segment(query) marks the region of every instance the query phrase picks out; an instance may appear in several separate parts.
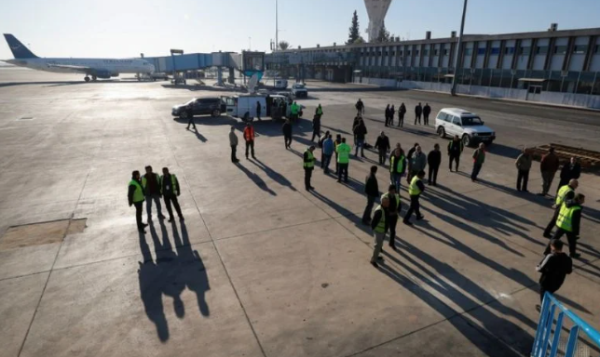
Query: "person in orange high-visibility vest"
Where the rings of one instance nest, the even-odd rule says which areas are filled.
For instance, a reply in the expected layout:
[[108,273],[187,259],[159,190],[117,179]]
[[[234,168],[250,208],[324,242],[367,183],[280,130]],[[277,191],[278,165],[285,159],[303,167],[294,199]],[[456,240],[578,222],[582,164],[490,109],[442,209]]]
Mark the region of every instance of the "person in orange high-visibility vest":
[[253,159],[255,159],[254,142],[255,136],[255,132],[253,127],[251,123],[247,123],[243,133],[246,145],[246,149],[245,153],[246,159],[248,159],[249,149],[250,147],[251,151],[251,154]]

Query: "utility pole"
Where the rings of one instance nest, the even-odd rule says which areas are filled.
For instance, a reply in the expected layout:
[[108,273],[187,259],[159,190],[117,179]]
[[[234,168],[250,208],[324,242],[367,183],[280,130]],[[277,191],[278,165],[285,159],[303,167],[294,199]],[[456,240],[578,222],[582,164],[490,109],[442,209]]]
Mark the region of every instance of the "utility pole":
[[278,0],[276,0],[276,26],[275,43],[274,52],[277,52],[279,44],[278,37]]
[[465,21],[467,8],[467,4],[468,0],[464,0],[463,10],[462,17],[461,25],[457,48],[457,52],[454,63],[454,73],[451,90],[451,95],[454,96],[456,95],[456,91],[457,77],[458,67],[461,54],[462,56],[463,49],[462,51],[463,36]]

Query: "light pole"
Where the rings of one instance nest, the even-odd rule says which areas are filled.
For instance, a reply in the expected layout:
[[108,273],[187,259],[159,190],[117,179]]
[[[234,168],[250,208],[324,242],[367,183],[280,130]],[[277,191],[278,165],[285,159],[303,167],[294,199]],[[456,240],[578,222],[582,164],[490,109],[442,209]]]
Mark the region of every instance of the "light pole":
[[452,84],[451,91],[451,95],[454,96],[456,95],[456,90],[458,66],[458,62],[462,53],[462,48],[463,36],[466,14],[467,8],[467,4],[468,0],[464,0],[462,18],[460,31],[457,48],[457,53],[455,57],[454,66],[455,69]]
[[275,47],[274,51],[277,52],[279,44],[278,39],[278,31],[279,33],[278,26],[278,0],[276,0],[276,25],[275,42]]
[[248,36],[249,42],[249,51],[251,51],[251,39],[253,38],[249,37]]

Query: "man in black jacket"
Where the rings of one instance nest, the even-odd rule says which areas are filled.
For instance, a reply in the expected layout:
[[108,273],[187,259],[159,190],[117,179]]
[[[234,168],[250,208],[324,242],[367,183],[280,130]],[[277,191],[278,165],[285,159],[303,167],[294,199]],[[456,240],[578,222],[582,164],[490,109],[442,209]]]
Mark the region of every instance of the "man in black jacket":
[[[557,229],[553,237],[554,241],[560,239],[563,235],[567,234],[567,239],[569,246],[569,254],[571,258],[579,258],[580,254],[576,252],[576,245],[579,238],[582,208],[585,201],[585,196],[578,192],[573,200],[565,202],[561,209],[559,216],[556,222],[556,227]],[[543,254],[548,254],[550,251],[550,246],[549,244]]]
[[259,101],[257,101],[256,104],[256,115],[258,120],[261,120],[261,105]]
[[430,151],[427,157],[429,170],[428,175],[428,184],[431,185],[437,186],[437,176],[440,164],[441,164],[441,153],[439,145],[435,143],[434,150]]
[[197,131],[194,120],[193,105],[194,104],[190,104],[184,109],[188,118],[188,122],[187,129],[188,131],[190,129],[190,125],[192,125],[195,131]]
[[313,143],[316,136],[319,140],[320,139],[321,125],[321,116],[316,114],[315,115],[313,118],[313,124],[312,122],[313,129],[313,133],[311,141]]
[[379,164],[383,166],[387,158],[387,154],[390,150],[390,144],[389,139],[385,134],[382,130],[380,134],[380,135],[377,139],[374,147],[378,149],[379,157]]
[[382,196],[381,200],[389,199],[389,204],[386,210],[386,222],[390,233],[389,240],[389,246],[394,250],[396,250],[395,242],[396,234],[396,227],[398,219],[401,209],[400,196],[397,192],[394,184],[390,184],[388,188],[388,192],[383,195]]
[[428,126],[429,122],[429,116],[431,112],[431,108],[427,102],[423,109],[423,113],[424,125],[427,126]]
[[387,127],[390,121],[390,104],[387,104],[386,108],[385,109],[385,126]]
[[313,190],[315,189],[311,185],[311,178],[314,167],[315,159],[314,154],[315,146],[310,146],[305,152],[303,156],[303,165],[305,172],[305,187],[306,191]]
[[420,101],[417,106],[415,108],[415,118],[414,125],[417,125],[417,121],[418,122],[420,126],[421,122],[421,115],[423,110]]
[[365,192],[367,196],[367,205],[364,212],[362,219],[363,224],[368,225],[371,223],[371,216],[372,210],[374,203],[379,195],[378,183],[376,178],[377,166],[372,166],[370,170],[370,174],[366,177]]
[[458,172],[459,168],[460,156],[464,148],[463,143],[456,134],[453,139],[449,142],[448,147],[449,165],[449,169],[452,173],[452,164],[455,160],[455,171]]
[[181,194],[179,182],[175,174],[171,174],[168,168],[164,167],[162,170],[164,175],[160,177],[160,181],[161,193],[163,196],[167,210],[169,214],[169,218],[168,222],[172,222],[174,218],[172,209],[171,204],[173,204],[180,220],[182,221],[184,220],[179,203],[178,202],[178,196]]
[[129,184],[128,189],[128,200],[129,206],[135,205],[136,213],[136,220],[137,226],[139,231],[145,233],[144,228],[149,225],[142,222],[142,218],[143,204],[145,200],[145,195],[144,190],[141,183],[141,179],[140,172],[136,170],[132,172],[132,178]]
[[353,128],[353,132],[356,138],[355,152],[355,156],[358,156],[358,151],[360,146],[361,153],[361,157],[365,157],[364,152],[365,137],[368,132],[363,120],[361,117],[358,121],[357,125]]
[[292,139],[292,125],[290,119],[286,119],[282,127],[282,129],[284,136],[284,140],[285,148],[288,149],[291,147]]
[[399,121],[397,126],[400,127],[402,127],[404,122],[404,117],[407,111],[405,106],[404,103],[402,103],[398,111],[398,117]]
[[564,165],[561,171],[560,176],[560,182],[557,188],[557,191],[563,186],[568,184],[571,179],[579,179],[581,172],[581,167],[576,157],[571,157],[569,164]]
[[[567,274],[572,274],[572,259],[564,253],[562,252],[563,242],[559,240],[552,240],[550,243],[551,253],[546,255],[542,262],[535,269],[542,274],[539,281],[540,287],[540,302],[543,302],[545,292],[554,293],[562,286]],[[539,310],[539,304],[537,307]]]

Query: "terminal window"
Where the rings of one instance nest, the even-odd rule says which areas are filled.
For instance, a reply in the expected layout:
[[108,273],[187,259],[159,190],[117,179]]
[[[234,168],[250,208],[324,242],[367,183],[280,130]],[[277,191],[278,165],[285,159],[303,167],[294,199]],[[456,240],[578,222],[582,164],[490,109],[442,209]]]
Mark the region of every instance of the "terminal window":
[[535,53],[539,55],[540,54],[547,54],[548,52],[548,46],[538,46],[536,47],[536,51]]
[[514,54],[514,49],[515,51],[514,47],[505,47],[504,53],[505,55],[509,55]]
[[574,45],[573,53],[576,54],[585,54],[587,52],[588,46],[584,45],[576,45],[575,47]]
[[531,48],[529,47],[520,47],[519,52],[520,55],[529,55],[530,53]]
[[554,49],[554,54],[566,54],[567,52],[567,46],[556,46]]

